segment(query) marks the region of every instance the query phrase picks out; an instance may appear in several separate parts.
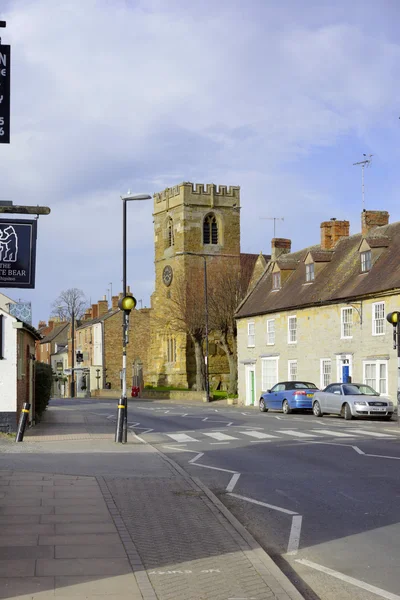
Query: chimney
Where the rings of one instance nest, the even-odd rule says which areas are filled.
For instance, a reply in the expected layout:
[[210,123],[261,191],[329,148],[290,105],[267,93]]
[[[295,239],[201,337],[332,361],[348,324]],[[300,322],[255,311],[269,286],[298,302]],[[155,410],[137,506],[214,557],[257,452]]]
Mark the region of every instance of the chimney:
[[362,236],[364,237],[368,235],[372,229],[376,227],[388,225],[389,221],[389,213],[386,211],[371,211],[363,210],[361,214],[361,226]]
[[271,242],[271,260],[276,262],[281,255],[291,253],[291,240],[282,238],[273,238]]
[[92,304],[92,317],[93,319],[98,318],[99,314],[98,313],[98,305],[96,304]]
[[47,325],[46,321],[39,321],[38,328],[39,329],[46,327],[47,327]]
[[330,221],[326,221],[321,224],[321,250],[328,250],[332,249],[341,238],[349,236],[349,229],[350,225],[349,221],[344,220],[339,222],[336,218],[332,218]]
[[103,300],[102,300],[98,302],[98,316],[100,317],[104,315],[108,312],[108,302],[105,296],[104,295]]
[[112,309],[113,311],[118,309],[118,305],[119,297],[117,296],[112,296]]
[[49,330],[49,334],[54,328],[54,320],[49,320],[48,326]]
[[92,319],[92,309],[90,308],[88,308],[85,312],[84,316],[83,321],[88,321]]

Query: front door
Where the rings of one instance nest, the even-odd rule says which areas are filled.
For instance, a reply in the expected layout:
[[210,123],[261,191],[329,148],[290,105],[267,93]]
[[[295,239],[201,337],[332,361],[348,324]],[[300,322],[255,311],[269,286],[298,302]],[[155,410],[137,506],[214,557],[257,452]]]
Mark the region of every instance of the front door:
[[247,367],[246,388],[246,405],[254,405],[255,403],[256,392],[255,387],[255,369],[254,365],[252,365]]
[[337,365],[338,367],[337,371],[338,377],[338,381],[342,383],[350,383],[352,375],[352,366],[351,355],[341,355],[338,359]]

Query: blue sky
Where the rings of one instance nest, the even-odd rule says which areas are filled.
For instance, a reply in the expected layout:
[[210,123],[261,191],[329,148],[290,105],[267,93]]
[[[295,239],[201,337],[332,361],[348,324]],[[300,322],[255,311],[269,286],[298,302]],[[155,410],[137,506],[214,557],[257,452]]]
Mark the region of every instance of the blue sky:
[[[39,218],[36,290],[2,290],[6,295],[32,302],[34,323],[48,318],[51,303],[63,288],[80,287],[94,303],[103,296],[112,281],[114,294],[121,288],[121,192],[153,193],[183,181],[241,186],[243,252],[269,252],[273,223],[260,217],[285,217],[277,226],[277,235],[290,238],[294,250],[319,241],[321,222],[332,217],[351,220],[351,234],[360,231],[361,171],[352,165],[365,153],[374,155],[371,168],[366,171],[366,209],[389,210],[391,222],[400,220],[400,205],[398,201],[400,113],[398,86],[400,72],[399,3],[395,0],[373,2],[275,1],[91,0],[1,0],[0,18],[7,20],[7,29],[2,31],[3,42],[12,44],[12,144],[0,146],[0,198],[20,203],[49,205],[52,215]],[[128,279],[136,296],[147,307],[154,284],[152,202],[129,205],[129,238]]]

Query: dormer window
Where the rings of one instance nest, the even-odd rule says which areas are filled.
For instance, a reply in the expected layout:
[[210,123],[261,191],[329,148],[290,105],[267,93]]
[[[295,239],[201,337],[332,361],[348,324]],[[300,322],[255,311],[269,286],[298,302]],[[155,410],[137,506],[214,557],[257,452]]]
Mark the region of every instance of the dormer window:
[[370,270],[372,265],[371,258],[371,250],[367,250],[360,253],[361,263],[361,272],[366,272]]
[[315,276],[314,263],[308,263],[310,264],[306,264],[306,282],[309,282],[314,281]]
[[218,226],[217,221],[215,215],[211,214],[205,217],[203,224],[203,244],[209,244],[218,245]]
[[278,272],[274,272],[272,275],[272,284],[273,290],[277,290],[281,288],[281,273],[279,270]]

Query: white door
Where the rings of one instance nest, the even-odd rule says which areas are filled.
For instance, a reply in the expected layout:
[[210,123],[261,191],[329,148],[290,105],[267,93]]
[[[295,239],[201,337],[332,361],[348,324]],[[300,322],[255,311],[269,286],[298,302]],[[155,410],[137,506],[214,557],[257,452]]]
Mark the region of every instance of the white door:
[[256,401],[256,397],[255,374],[255,365],[247,365],[246,368],[246,405],[254,405]]

